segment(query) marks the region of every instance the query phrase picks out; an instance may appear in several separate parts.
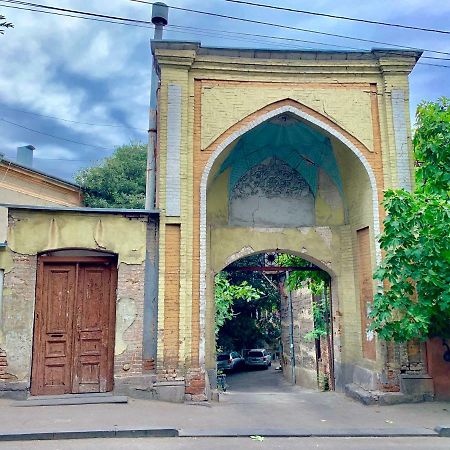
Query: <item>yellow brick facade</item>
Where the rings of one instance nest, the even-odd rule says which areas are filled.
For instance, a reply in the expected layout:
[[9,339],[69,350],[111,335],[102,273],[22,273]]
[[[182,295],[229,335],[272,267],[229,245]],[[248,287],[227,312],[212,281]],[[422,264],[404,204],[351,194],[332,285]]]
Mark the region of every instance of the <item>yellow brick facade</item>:
[[[369,226],[372,267],[379,258],[375,233],[384,216],[381,204],[384,189],[398,186],[398,154],[396,145],[396,121],[406,125],[409,153],[407,163],[412,176],[411,140],[409,131],[408,86],[407,77],[419,54],[412,52],[369,52],[360,54],[299,52],[268,52],[204,49],[194,44],[161,42],[154,45],[154,52],[161,76],[158,117],[158,152],[157,207],[161,210],[160,247],[158,360],[161,365],[168,349],[164,331],[173,326],[173,318],[166,315],[168,298],[166,272],[172,263],[167,260],[168,239],[173,239],[165,232],[172,223],[180,226],[179,257],[179,316],[178,369],[198,368],[212,369],[215,365],[213,283],[214,275],[233,260],[248,253],[276,249],[298,254],[327,270],[333,277],[334,342],[337,361],[343,378],[356,366],[373,371],[380,371],[384,363],[383,349],[378,345],[376,362],[363,358],[357,255],[357,230]],[[205,180],[205,170],[215,171],[225,155],[232,151],[234,143],[226,141],[275,111],[284,109],[309,117],[317,128],[327,130],[342,176],[346,213],[327,209],[326,202],[318,203],[316,214],[324,224],[308,229],[258,230],[226,226],[221,219],[226,212],[227,202],[224,177]],[[180,181],[180,216],[166,215],[167,206],[174,201],[173,194],[167,195],[167,176],[174,158],[167,154],[178,151]],[[395,118],[390,95],[394,89],[404,94],[404,116]],[[172,110],[171,85],[181,89],[181,108]],[[167,127],[175,119],[179,120],[179,139],[173,144],[169,139],[174,130]],[[206,215],[206,229],[202,228],[202,217]],[[370,173],[363,167],[362,159],[368,164]],[[373,185],[378,192],[374,204]],[[202,307],[202,294],[207,300]]]

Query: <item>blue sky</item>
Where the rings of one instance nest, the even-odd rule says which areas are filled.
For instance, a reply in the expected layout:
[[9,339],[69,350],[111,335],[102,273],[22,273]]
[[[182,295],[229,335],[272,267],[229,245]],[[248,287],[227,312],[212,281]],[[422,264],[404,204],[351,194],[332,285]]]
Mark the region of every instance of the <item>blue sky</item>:
[[[6,8],[7,3],[0,0],[0,13],[16,26],[0,36],[0,117],[0,147],[0,152],[14,160],[17,146],[31,144],[35,146],[35,167],[62,178],[71,179],[76,171],[112,153],[114,147],[135,140],[146,141],[147,113],[150,84],[150,63],[149,39],[154,34],[151,29],[104,23]],[[310,29],[450,53],[450,35],[383,27],[238,5],[219,0],[190,1],[184,0],[167,0],[169,5],[205,10]],[[262,34],[321,42],[325,45],[297,43],[295,47],[335,48],[332,44],[366,49],[380,45],[335,38],[170,10],[170,25],[196,28],[195,31],[168,27],[164,38],[201,41],[203,45],[241,47],[294,48],[270,39],[241,37],[235,38],[204,29]],[[258,2],[300,9],[445,30],[450,30],[450,2],[438,0],[382,0],[366,2],[352,0],[303,2],[291,0],[261,0]],[[411,115],[421,100],[434,100],[443,95],[450,96],[450,68],[418,64],[410,77],[411,99]],[[41,0],[41,4],[145,20],[151,18],[151,6],[124,0],[63,0],[53,1]],[[424,56],[447,57],[449,61],[425,59],[420,62],[450,66],[450,56],[425,52]],[[6,122],[6,121],[77,142],[69,142],[33,132]],[[56,120],[28,113],[59,117],[75,122]],[[109,126],[80,124],[76,121]]]

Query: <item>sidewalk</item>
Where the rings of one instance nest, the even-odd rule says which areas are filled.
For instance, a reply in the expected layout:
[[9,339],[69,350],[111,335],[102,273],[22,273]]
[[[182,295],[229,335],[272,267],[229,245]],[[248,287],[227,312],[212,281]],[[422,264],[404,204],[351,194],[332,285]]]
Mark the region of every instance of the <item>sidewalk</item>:
[[17,435],[16,440],[27,439],[28,433],[50,433],[43,438],[50,439],[52,433],[86,432],[85,438],[103,434],[121,433],[131,436],[140,436],[158,434],[168,436],[247,436],[253,434],[272,436],[394,436],[436,435],[434,428],[440,425],[450,426],[450,403],[440,403],[436,402],[387,406],[365,406],[339,393],[330,392],[322,393],[293,388],[290,392],[259,392],[255,393],[233,392],[223,394],[219,403],[188,404],[174,404],[154,401],[130,399],[128,404],[99,404],[59,406],[14,407],[11,400],[0,400],[0,439],[9,440],[6,436]]

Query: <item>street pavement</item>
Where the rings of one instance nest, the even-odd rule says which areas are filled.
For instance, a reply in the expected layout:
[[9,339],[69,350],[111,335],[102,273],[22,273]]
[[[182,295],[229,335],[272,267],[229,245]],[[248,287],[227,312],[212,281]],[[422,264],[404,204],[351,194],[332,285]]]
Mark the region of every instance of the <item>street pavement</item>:
[[[230,441],[220,436],[243,436],[254,434],[270,436],[275,434],[300,436],[307,435],[373,436],[424,433],[431,434],[437,425],[450,425],[450,403],[435,402],[386,406],[365,406],[340,393],[332,392],[318,392],[291,385],[284,380],[281,373],[273,368],[266,370],[258,370],[233,374],[227,377],[229,387],[219,403],[175,404],[154,401],[130,399],[128,404],[108,404],[52,406],[14,407],[11,400],[0,400],[0,434],[5,433],[76,431],[157,428],[173,428],[179,430],[183,438],[136,438],[132,441],[125,438],[64,441],[64,445],[49,441],[16,443],[0,443],[0,448],[97,448],[139,448],[140,444],[152,449],[156,441],[161,443],[158,448],[187,448],[194,443],[196,448],[225,448],[231,442],[243,448],[341,448],[331,446],[333,442],[347,448],[369,449],[373,448],[450,449],[450,438],[394,437],[392,442],[401,443],[404,447],[389,447],[391,441],[372,439],[360,441],[349,441],[336,438],[277,439],[268,437],[262,442],[254,441],[247,437],[237,437]],[[359,447],[351,442],[363,442],[365,447]]]
[[432,438],[409,437],[411,438],[266,438],[262,441],[257,441],[250,438],[146,438],[124,439],[100,439],[78,440],[45,441],[11,442],[0,443],[0,450],[23,450],[27,449],[40,450],[163,450],[229,450],[233,449],[246,450],[392,450],[450,450],[450,438],[430,437]]

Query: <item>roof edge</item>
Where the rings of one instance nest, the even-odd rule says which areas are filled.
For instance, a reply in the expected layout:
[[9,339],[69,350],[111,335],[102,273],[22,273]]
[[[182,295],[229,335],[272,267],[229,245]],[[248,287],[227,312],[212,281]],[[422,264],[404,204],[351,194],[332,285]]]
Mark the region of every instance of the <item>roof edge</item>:
[[101,208],[79,207],[48,206],[32,205],[27,205],[5,204],[0,203],[0,207],[4,207],[13,210],[32,210],[48,212],[74,212],[87,214],[89,213],[112,214],[134,214],[159,216],[160,211],[155,209],[152,210],[140,209],[112,208]]

